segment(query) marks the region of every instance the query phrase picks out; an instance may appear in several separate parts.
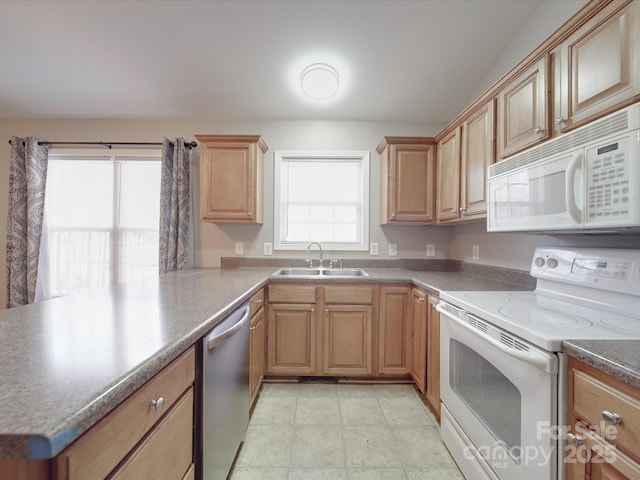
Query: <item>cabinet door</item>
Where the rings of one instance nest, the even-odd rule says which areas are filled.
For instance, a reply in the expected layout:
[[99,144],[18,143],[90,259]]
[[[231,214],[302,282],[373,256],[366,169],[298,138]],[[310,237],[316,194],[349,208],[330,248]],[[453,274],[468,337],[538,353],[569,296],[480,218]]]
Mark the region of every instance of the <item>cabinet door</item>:
[[323,343],[323,373],[345,375],[367,375],[373,373],[372,352],[372,307],[368,305],[325,305],[323,330],[324,334]]
[[391,165],[390,171],[392,176],[388,186],[392,189],[389,196],[390,201],[391,221],[414,223],[432,223],[434,219],[434,199],[433,194],[434,150],[432,146],[416,145],[407,145],[397,146],[392,146]]
[[251,319],[250,336],[250,401],[252,406],[259,391],[263,379],[265,367],[265,357],[266,331],[264,317],[264,308],[260,308]]
[[414,288],[412,291],[412,308],[411,349],[411,362],[410,373],[420,392],[425,393],[427,381],[427,350],[427,294],[423,290]]
[[237,136],[195,135],[202,143],[200,162],[200,212],[202,221],[221,222],[262,223],[263,167],[263,155],[267,148],[260,136]]
[[440,314],[435,308],[438,302],[438,298],[433,296],[428,296],[427,333],[427,364],[426,397],[438,419],[440,415]]
[[548,57],[545,55],[542,59],[506,85],[498,95],[497,132],[497,150],[499,158],[503,158],[545,140],[549,137],[549,121],[547,117],[548,91],[547,69]]
[[410,316],[411,288],[407,286],[382,286],[380,294],[380,304],[378,328],[378,374],[385,374],[404,375],[408,373],[408,344]]
[[556,53],[557,58],[554,84],[560,94],[555,96],[556,102],[554,112],[557,130],[564,131],[576,127],[625,104],[632,103],[640,93],[640,1],[616,0],[605,8],[562,43]]
[[437,167],[437,218],[438,222],[454,220],[458,219],[460,192],[460,145],[461,131],[459,127],[443,138],[438,144]]
[[487,176],[488,166],[494,162],[495,158],[494,147],[495,143],[494,112],[494,101],[491,100],[463,123],[462,130],[463,139],[461,165],[461,204],[460,209],[461,219],[486,218],[487,204]]
[[316,344],[316,331],[317,325],[315,304],[269,304],[268,312],[267,369],[268,373],[277,374],[308,375],[317,373],[316,359],[317,355]]

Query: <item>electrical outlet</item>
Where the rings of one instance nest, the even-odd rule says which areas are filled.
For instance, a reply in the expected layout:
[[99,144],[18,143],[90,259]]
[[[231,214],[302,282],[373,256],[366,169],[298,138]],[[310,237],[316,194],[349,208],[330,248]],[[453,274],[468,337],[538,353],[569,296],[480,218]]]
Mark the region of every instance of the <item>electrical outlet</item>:
[[379,254],[379,244],[377,243],[371,243],[370,246],[370,255],[373,256],[378,256]]
[[434,257],[435,255],[435,244],[427,244],[427,251],[426,253],[427,257]]
[[472,259],[474,260],[478,260],[479,258],[479,246],[477,245],[473,245],[472,250]]
[[394,257],[397,256],[397,245],[398,244],[392,243],[390,244],[389,245],[389,249],[388,253],[390,257]]
[[271,243],[264,243],[264,250],[263,252],[265,256],[271,256],[273,253],[273,244]]
[[235,254],[238,255],[243,255],[244,253],[244,247],[243,242],[235,242]]

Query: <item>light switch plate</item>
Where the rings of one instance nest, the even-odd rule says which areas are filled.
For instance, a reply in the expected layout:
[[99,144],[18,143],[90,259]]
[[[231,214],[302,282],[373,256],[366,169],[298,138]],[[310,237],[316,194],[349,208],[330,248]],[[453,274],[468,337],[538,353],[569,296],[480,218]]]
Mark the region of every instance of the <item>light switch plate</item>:
[[379,244],[377,243],[371,243],[370,246],[370,255],[374,256],[378,256],[379,254]]
[[264,243],[264,250],[263,252],[265,256],[271,256],[273,253],[273,244],[271,243]]
[[392,243],[390,244],[389,245],[389,251],[388,253],[390,257],[398,256],[397,255],[397,244],[393,243]]
[[472,259],[474,260],[478,260],[479,258],[479,246],[477,245],[473,245],[472,250]]
[[427,257],[434,257],[435,255],[435,244],[427,244],[427,251],[426,253]]
[[244,253],[244,247],[243,242],[235,242],[235,254],[238,255],[243,255]]

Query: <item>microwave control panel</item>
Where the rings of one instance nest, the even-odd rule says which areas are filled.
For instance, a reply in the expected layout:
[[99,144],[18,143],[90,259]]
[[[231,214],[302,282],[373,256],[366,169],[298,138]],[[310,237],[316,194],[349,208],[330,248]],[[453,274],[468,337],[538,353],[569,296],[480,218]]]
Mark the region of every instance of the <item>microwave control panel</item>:
[[593,222],[615,222],[629,218],[632,195],[630,182],[631,176],[629,161],[629,137],[621,137],[606,144],[587,149],[587,176],[586,180],[587,192],[586,220]]

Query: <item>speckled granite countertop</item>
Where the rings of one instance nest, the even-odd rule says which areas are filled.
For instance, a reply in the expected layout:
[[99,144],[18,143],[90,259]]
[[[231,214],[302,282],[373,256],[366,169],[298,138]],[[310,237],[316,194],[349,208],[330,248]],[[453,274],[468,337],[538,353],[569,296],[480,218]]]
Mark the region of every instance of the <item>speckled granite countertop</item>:
[[[0,311],[0,458],[48,458],[54,456],[184,351],[270,280],[275,280],[273,266],[224,269],[197,269],[171,273],[152,280],[137,282],[87,294],[60,298],[32,305]],[[328,281],[369,282],[411,282],[437,292],[445,290],[515,290],[524,287],[462,272],[429,272],[390,268],[365,268],[370,277],[353,279],[336,278]],[[280,281],[302,281],[296,278]]]
[[640,340],[598,340],[588,341],[584,340],[576,341],[564,341],[564,349],[567,354],[575,358],[631,385],[640,388]]

